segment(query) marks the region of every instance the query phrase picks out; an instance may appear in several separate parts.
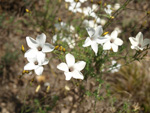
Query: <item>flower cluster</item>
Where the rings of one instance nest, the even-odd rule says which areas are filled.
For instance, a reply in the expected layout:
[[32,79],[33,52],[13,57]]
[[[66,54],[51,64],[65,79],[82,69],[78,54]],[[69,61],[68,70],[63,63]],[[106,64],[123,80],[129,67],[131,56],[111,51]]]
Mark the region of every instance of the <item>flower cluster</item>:
[[[118,46],[120,46],[124,43],[123,42],[119,37],[118,39],[118,34],[117,30],[114,30],[111,34],[111,35],[108,34],[104,36],[103,35],[102,36],[103,32],[102,26],[98,26],[96,29],[90,28],[90,27],[86,29],[88,33],[89,37],[87,37],[83,45],[83,47],[86,47],[91,46],[91,47],[95,53],[95,55],[97,55],[98,49],[98,44],[101,44],[103,46],[103,50],[113,50],[113,52],[118,52]],[[133,37],[129,37],[129,39],[132,45],[131,47],[132,49],[141,50],[145,49],[149,44],[150,46],[150,39],[144,39],[143,41],[143,35],[140,31],[135,38]]]
[[[105,33],[103,33],[102,20],[96,15],[95,11],[97,11],[99,6],[97,4],[93,4],[92,7],[85,7],[82,9],[80,8],[81,4],[88,0],[65,0],[65,1],[70,3],[70,5],[68,9],[69,10],[75,13],[77,12],[79,13],[83,13],[85,17],[86,16],[90,16],[96,20],[86,20],[88,19],[83,20],[83,25],[85,25],[87,33],[89,35],[82,46],[85,47],[91,46],[91,47],[97,57],[98,50],[98,46],[101,45],[104,51],[106,50],[110,50],[114,52],[118,52],[118,48],[123,45],[123,40],[121,40],[118,36],[118,34],[122,31],[118,29],[120,28],[115,28],[112,32],[111,34]],[[34,70],[37,75],[41,75],[44,69],[43,66],[49,63],[49,61],[46,57],[46,53],[48,52],[52,52],[54,50],[54,46],[48,43],[44,43],[46,42],[46,36],[43,32],[42,34],[37,36],[36,40],[30,37],[26,37],[27,45],[31,48],[27,51],[26,51],[24,55],[27,59],[29,63],[24,66],[24,70]],[[81,72],[84,68],[86,64],[87,63],[83,61],[79,61],[75,63],[75,57],[71,54],[69,53],[65,55],[66,63],[60,63],[57,67],[59,70],[64,71],[65,77],[66,75],[66,80],[70,80],[72,77],[76,79],[82,79],[83,81],[84,77]],[[59,39],[63,42],[67,42],[68,45],[72,50],[75,46],[75,38],[76,40],[78,36],[79,37],[75,32],[75,27],[71,25],[67,25],[67,24],[61,21],[58,22],[60,23],[54,24],[54,26],[56,31],[60,31],[61,30],[66,31],[64,32],[60,32],[54,35],[53,38],[53,43],[56,43]],[[129,39],[131,43],[131,48],[134,49],[142,51],[144,49],[149,45],[150,45],[150,40],[148,39],[144,39],[143,41],[143,35],[140,31],[135,38],[133,37],[129,37]],[[113,9],[111,5],[107,5],[104,9],[104,10],[109,16],[109,18],[112,14],[113,10],[117,10],[120,8],[120,4],[115,4]],[[117,65],[116,61],[112,61],[112,68],[108,69],[112,72],[116,72],[120,69],[121,65],[121,64]],[[64,37],[65,32],[67,32],[71,33],[69,35],[65,36]],[[116,67],[113,66],[116,65]]]
[[88,38],[86,39],[84,45],[83,43],[83,47],[86,47],[91,45],[92,48],[95,53],[95,55],[97,55],[98,49],[98,44],[101,44],[103,46],[103,50],[109,50],[111,49],[115,52],[119,51],[118,50],[118,46],[120,46],[124,43],[123,42],[120,38],[117,37],[118,33],[115,29],[111,34],[111,35],[108,34],[104,36],[102,36],[103,32],[102,26],[98,26],[95,30],[92,28],[88,28],[86,29],[90,37],[86,37]]
[[36,40],[30,37],[26,37],[27,44],[30,48],[29,50],[25,52],[24,57],[26,57],[29,63],[24,66],[24,70],[34,70],[37,75],[41,75],[44,69],[43,66],[44,65],[48,64],[49,61],[46,57],[46,53],[48,52],[52,52],[54,50],[54,46],[50,45],[52,44],[46,43],[45,44],[46,40],[46,36],[43,32],[42,34],[37,36],[36,39]]

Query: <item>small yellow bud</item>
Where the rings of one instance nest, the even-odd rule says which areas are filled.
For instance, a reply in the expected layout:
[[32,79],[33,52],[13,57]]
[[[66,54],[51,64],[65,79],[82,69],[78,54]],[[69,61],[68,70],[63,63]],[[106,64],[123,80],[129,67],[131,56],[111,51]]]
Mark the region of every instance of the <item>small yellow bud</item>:
[[61,46],[60,45],[59,50],[62,51],[63,47]]
[[113,51],[112,47],[110,50],[111,51]]
[[114,16],[110,16],[111,19],[114,19]]
[[27,13],[31,13],[32,12],[28,9],[25,9]]
[[97,4],[100,5],[101,5],[102,1],[98,1]]
[[69,4],[65,3],[65,8],[68,9],[68,5]]
[[50,85],[48,85],[46,91],[48,93],[50,89]]
[[25,50],[23,45],[22,44],[21,50],[24,54],[25,52]]
[[23,69],[22,74],[25,74],[26,72],[26,70],[24,70]]
[[92,3],[95,1],[91,0],[89,1]]
[[24,70],[23,69],[22,74],[26,74],[24,73],[28,74],[30,72],[28,70]]
[[104,3],[104,7],[108,6],[106,5],[108,4]]
[[114,8],[109,8],[112,10],[114,10]]
[[64,47],[62,50],[64,53],[66,51]]
[[56,47],[55,45],[55,50],[59,48],[59,45],[57,45]]
[[79,2],[79,0],[75,0],[75,2]]
[[30,82],[32,82],[30,83],[34,82],[35,78],[36,77],[32,78]]
[[39,90],[41,86],[39,85],[38,85],[35,91],[37,93]]
[[60,18],[58,18],[58,22],[62,22],[62,19]]
[[108,32],[104,32],[102,35],[104,36],[108,34]]

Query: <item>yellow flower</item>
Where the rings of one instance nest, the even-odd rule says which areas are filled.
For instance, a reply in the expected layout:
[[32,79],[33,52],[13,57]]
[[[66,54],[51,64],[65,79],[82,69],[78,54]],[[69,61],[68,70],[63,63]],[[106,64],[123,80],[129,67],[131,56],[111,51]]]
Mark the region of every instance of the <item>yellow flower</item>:
[[25,9],[27,13],[31,13],[32,12],[28,9]]

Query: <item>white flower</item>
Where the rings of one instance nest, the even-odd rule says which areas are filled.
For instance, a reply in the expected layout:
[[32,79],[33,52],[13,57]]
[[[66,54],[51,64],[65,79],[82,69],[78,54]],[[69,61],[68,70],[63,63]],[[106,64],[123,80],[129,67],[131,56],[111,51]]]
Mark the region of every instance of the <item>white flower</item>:
[[81,3],[79,2],[72,2],[69,7],[68,10],[69,10],[75,13],[77,12],[81,13],[82,11],[81,7],[80,9]]
[[90,37],[86,37],[88,38],[86,39],[84,45],[83,43],[83,47],[86,47],[91,45],[91,47],[95,53],[95,55],[97,55],[98,49],[98,44],[103,44],[106,40],[107,39],[101,36],[103,32],[102,26],[98,26],[95,31],[93,28],[88,28],[86,29]]
[[97,16],[93,9],[92,8],[88,6],[89,7],[84,7],[83,10],[83,14],[86,16],[90,16],[96,18]]
[[70,25],[68,31],[73,32],[71,33],[75,32],[75,27],[72,25]]
[[93,12],[94,11],[98,11],[98,7],[99,7],[97,4],[93,4],[92,7]]
[[103,46],[103,50],[110,50],[112,48],[113,51],[116,52],[118,51],[118,46],[120,46],[124,43],[123,42],[120,38],[116,37],[118,36],[118,33],[115,29],[111,34],[112,35],[106,35],[105,38],[108,39],[104,45]]
[[72,49],[75,47],[75,40],[70,37],[63,37],[62,40],[63,42],[67,42],[69,47]]
[[83,61],[79,61],[75,63],[75,59],[73,55],[69,53],[65,56],[66,60],[66,63],[62,62],[64,63],[61,63],[58,65],[57,66],[58,69],[64,71],[65,77],[66,75],[66,80],[70,80],[72,77],[76,79],[82,79],[83,81],[84,77],[83,74],[79,71],[83,70],[86,64],[87,63]]
[[117,2],[114,6],[114,10],[118,10],[120,8],[120,4],[118,3]]
[[[76,39],[72,38],[73,37],[71,33],[70,36],[66,37],[62,35],[64,34],[60,33],[59,35],[59,39],[63,42],[66,42],[71,49],[73,49],[74,48],[76,44],[75,45],[75,40]],[[58,39],[58,35],[57,34],[53,36],[53,43],[55,43]]]
[[107,8],[104,8],[104,11],[111,16],[112,11],[111,6],[112,5],[107,5]]
[[97,28],[97,25],[94,20],[85,20],[84,19],[83,24],[85,27]]
[[62,22],[55,24],[54,25],[56,29],[57,31],[58,29],[58,31],[62,29],[66,29],[66,23]]
[[142,50],[149,44],[150,46],[150,39],[144,39],[143,41],[143,35],[140,31],[136,36],[136,38],[132,37],[129,37],[129,39],[131,43],[132,44],[131,49]]
[[35,57],[36,58],[28,58],[26,59],[30,62],[24,66],[24,70],[34,70],[37,75],[41,75],[44,69],[42,65],[44,65],[48,64],[49,60],[45,58],[43,61],[39,60]]
[[54,50],[54,46],[50,45],[52,44],[46,43],[45,44],[46,40],[46,36],[43,32],[42,34],[37,36],[35,41],[34,39],[30,37],[26,37],[27,45],[31,48],[27,51],[26,52],[24,56],[28,58],[33,58],[37,57],[37,60],[41,60],[41,61],[45,59],[45,54],[46,52],[50,52]]
[[108,69],[112,72],[110,73],[113,73],[118,72],[121,66],[121,64],[117,64],[117,63],[114,59],[112,62],[112,67]]

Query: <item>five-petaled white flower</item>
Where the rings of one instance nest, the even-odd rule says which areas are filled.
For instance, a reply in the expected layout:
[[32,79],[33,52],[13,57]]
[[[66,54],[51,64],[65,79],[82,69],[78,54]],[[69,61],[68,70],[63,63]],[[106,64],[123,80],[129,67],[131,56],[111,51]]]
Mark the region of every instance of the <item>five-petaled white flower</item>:
[[105,37],[107,40],[105,44],[103,46],[103,50],[110,50],[111,49],[115,52],[119,51],[118,50],[118,46],[120,46],[124,43],[123,42],[120,38],[116,37],[118,36],[118,32],[115,30],[110,34],[112,35],[106,35]]
[[44,69],[42,65],[44,65],[48,64],[49,60],[45,58],[43,61],[37,59],[37,57],[33,58],[28,58],[26,59],[30,62],[24,66],[24,70],[34,70],[37,75],[41,75]]
[[24,56],[28,58],[33,58],[37,57],[37,61],[38,60],[44,61],[45,57],[45,53],[48,52],[50,52],[54,50],[54,46],[50,45],[52,44],[46,43],[45,44],[46,38],[46,36],[43,32],[42,34],[37,36],[35,41],[34,39],[30,37],[26,37],[27,45],[31,48],[27,51],[26,52]]
[[75,63],[75,59],[73,55],[69,53],[68,54],[67,53],[65,57],[66,59],[66,63],[62,62],[64,63],[61,63],[58,65],[57,66],[58,69],[64,71],[65,77],[66,75],[66,80],[70,80],[72,77],[76,79],[82,79],[83,80],[84,78],[83,74],[79,71],[83,70],[86,64],[87,63],[83,61],[79,61]]
[[112,65],[109,69],[111,72],[112,73],[118,72],[120,70],[121,66],[121,64],[118,64],[117,61],[113,60],[112,61]]
[[136,36],[136,38],[132,37],[129,37],[129,39],[131,43],[132,44],[131,49],[142,50],[149,44],[150,46],[150,39],[144,39],[143,41],[143,35],[140,31]]
[[88,38],[86,39],[84,45],[83,43],[83,47],[86,47],[91,45],[91,47],[95,53],[95,55],[97,55],[98,49],[98,44],[102,44],[106,42],[108,40],[100,35],[104,34],[103,33],[103,31],[102,26],[98,26],[95,31],[93,28],[88,28],[86,29],[90,37],[86,37]]
[[68,10],[72,11],[74,13],[78,12],[81,13],[82,11],[81,7],[80,9],[81,3],[79,2],[72,2],[69,7]]
[[111,16],[112,11],[111,6],[112,5],[107,5],[107,8],[104,8],[104,11]]

